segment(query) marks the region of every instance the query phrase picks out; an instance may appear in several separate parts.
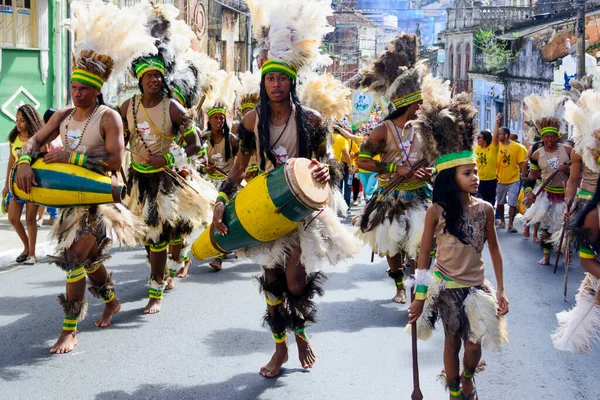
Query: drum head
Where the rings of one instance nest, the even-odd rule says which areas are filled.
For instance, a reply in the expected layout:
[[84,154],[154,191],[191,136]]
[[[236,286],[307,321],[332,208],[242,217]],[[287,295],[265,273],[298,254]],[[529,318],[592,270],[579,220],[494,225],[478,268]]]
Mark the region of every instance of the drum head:
[[292,158],[287,161],[285,167],[285,173],[289,187],[298,200],[311,209],[318,210],[324,207],[329,201],[330,188],[329,184],[324,184],[316,182],[312,176],[312,172],[317,166],[311,163],[311,160],[303,158]]

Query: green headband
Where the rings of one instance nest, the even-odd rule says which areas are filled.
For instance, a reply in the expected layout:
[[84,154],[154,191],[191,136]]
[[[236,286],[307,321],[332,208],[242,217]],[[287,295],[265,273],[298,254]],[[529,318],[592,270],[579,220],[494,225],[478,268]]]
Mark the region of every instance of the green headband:
[[135,69],[136,75],[139,80],[146,72],[153,71],[159,71],[165,77],[165,66],[163,61],[155,57],[149,57],[140,62],[136,64]]
[[71,80],[85,84],[90,86],[98,90],[102,89],[104,82],[102,78],[97,75],[81,69],[76,69],[72,71]]
[[172,91],[172,92],[183,107],[187,107],[186,102],[187,104],[185,96],[182,90],[177,86],[173,86]]
[[553,127],[544,127],[540,132],[540,136],[542,137],[547,134],[554,134],[558,136],[561,136],[559,135],[559,131],[557,128]]
[[460,152],[446,154],[436,158],[436,168],[438,172],[443,170],[452,168],[457,166],[469,164],[475,164],[477,157],[473,151],[469,150],[464,150]]
[[212,107],[207,113],[209,119],[212,115],[219,114],[219,113],[225,115],[226,115],[226,111],[227,111],[225,107]]
[[402,107],[406,107],[412,104],[422,100],[422,92],[420,89],[419,91],[412,93],[394,100],[392,102],[395,108],[398,109]]
[[261,77],[270,72],[278,72],[286,74],[289,77],[294,80],[297,79],[298,72],[297,68],[291,65],[281,62],[270,60],[266,60],[263,64],[261,70]]
[[256,108],[256,104],[251,102],[247,102],[249,103],[243,103],[241,106],[241,111],[244,111],[246,109],[254,109]]

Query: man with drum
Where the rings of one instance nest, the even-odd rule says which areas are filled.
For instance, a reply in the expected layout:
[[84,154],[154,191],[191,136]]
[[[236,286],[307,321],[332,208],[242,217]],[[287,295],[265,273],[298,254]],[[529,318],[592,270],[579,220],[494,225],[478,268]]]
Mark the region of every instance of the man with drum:
[[[109,54],[120,54],[119,60],[127,62],[135,57],[131,49],[144,51],[154,48],[152,36],[138,34],[144,31],[145,20],[139,18],[129,9],[121,10],[112,4],[96,3],[88,10],[86,4],[73,2],[73,23],[78,39],[74,54],[74,67],[71,77],[71,93],[74,106],[57,111],[45,126],[27,142],[20,157],[17,175],[17,186],[28,194],[37,184],[31,164],[37,158],[39,149],[56,138],[60,134],[65,150],[52,151],[42,158],[50,169],[55,163],[68,163],[104,173],[118,171],[121,166],[124,150],[123,128],[119,114],[103,104],[101,88],[118,66]],[[95,296],[104,300],[105,306],[102,315],[94,324],[99,327],[107,327],[121,306],[114,293],[114,280],[103,264],[110,256],[108,252],[112,238],[127,246],[137,245],[136,232],[142,226],[127,209],[119,204],[99,205],[63,208],[52,232],[58,243],[53,262],[67,273],[66,295],[61,294],[58,299],[65,312],[62,333],[49,352],[59,354],[71,352],[77,343],[76,333],[78,324],[86,315],[88,304],[85,296],[86,274],[90,282],[89,290]],[[127,39],[112,37],[109,30],[97,43],[95,36],[88,33],[105,29],[96,22],[107,20],[99,17],[110,13],[116,25],[126,26],[136,35]],[[86,176],[74,176],[73,179],[86,180]],[[85,49],[81,45],[88,45],[95,50]]]
[[[200,210],[210,206],[210,199],[192,189],[171,167],[178,165],[187,166],[187,158],[198,153],[200,149],[200,141],[192,121],[181,104],[173,98],[166,79],[176,69],[174,51],[169,40],[163,40],[158,46],[158,52],[141,57],[132,63],[132,72],[138,79],[141,93],[124,102],[120,110],[129,139],[132,158],[128,182],[131,192],[129,205],[132,212],[142,217],[148,229],[144,239],[151,269],[149,295],[149,301],[143,312],[147,314],[160,313],[164,290],[173,289],[175,273],[186,264],[182,253],[183,239],[195,230],[208,223],[207,218]],[[164,6],[158,6],[151,12],[156,13],[150,20],[149,30],[156,37],[167,37],[174,34],[170,14],[161,12]],[[182,148],[176,142],[182,137],[185,144]],[[166,251],[170,247],[169,259]]]
[[[358,168],[379,173],[378,186],[373,195],[376,200],[368,203],[359,220],[359,235],[365,242],[370,244],[373,252],[386,257],[389,265],[388,274],[395,282],[396,294],[392,301],[402,304],[406,303],[406,291],[404,287],[404,262],[414,263],[418,255],[424,224],[426,210],[431,201],[432,192],[428,180],[431,174],[423,163],[425,146],[410,122],[414,120],[422,102],[421,83],[428,70],[426,64],[418,61],[417,38],[412,34],[402,34],[393,40],[386,51],[370,66],[361,72],[361,86],[377,92],[393,103],[395,109],[385,120],[372,131],[368,139],[362,142],[358,160]],[[394,185],[392,191],[382,199],[378,198],[390,185]],[[401,66],[394,69],[384,67],[389,64]],[[377,155],[381,155],[381,161],[373,160]]]
[[[287,0],[278,2],[271,2],[262,10],[251,10],[253,20],[258,20],[257,12],[267,12],[262,21],[268,22],[284,12],[291,13],[299,26],[294,27],[295,35],[283,34],[290,27],[273,25],[254,30],[259,35],[266,33],[290,38],[290,42],[274,42],[261,36],[257,38],[262,43],[271,43],[267,60],[262,63],[260,101],[259,106],[246,114],[239,128],[240,151],[233,167],[221,189],[214,212],[213,223],[215,230],[222,235],[236,235],[240,232],[230,231],[223,221],[226,204],[233,199],[247,169],[252,154],[256,154],[260,171],[267,172],[279,167],[292,168],[285,162],[292,158],[312,159],[311,168],[293,172],[294,176],[303,175],[302,192],[310,194],[314,187],[331,182],[334,186],[340,178],[340,168],[329,167],[322,162],[335,162],[328,151],[326,129],[318,112],[301,106],[296,91],[298,68],[311,65],[314,59],[305,54],[317,55],[322,38],[329,29],[326,18],[332,11],[329,5],[315,0],[310,0],[311,5]],[[289,359],[286,341],[288,327],[294,334],[302,367],[311,369],[317,358],[305,332],[306,323],[315,321],[316,305],[312,300],[315,295],[323,293],[322,283],[325,275],[317,269],[325,262],[336,263],[355,254],[359,243],[342,226],[333,210],[326,207],[311,216],[290,233],[274,241],[250,247],[244,254],[263,266],[263,275],[259,280],[267,301],[267,313],[264,319],[270,326],[275,344],[275,351],[271,359],[259,372],[266,377],[278,376],[281,366]],[[323,18],[323,32],[314,24],[315,16],[305,14],[313,11]],[[253,190],[261,186],[250,183],[244,190]],[[263,61],[268,50],[263,48]],[[275,50],[274,45],[283,47]]]

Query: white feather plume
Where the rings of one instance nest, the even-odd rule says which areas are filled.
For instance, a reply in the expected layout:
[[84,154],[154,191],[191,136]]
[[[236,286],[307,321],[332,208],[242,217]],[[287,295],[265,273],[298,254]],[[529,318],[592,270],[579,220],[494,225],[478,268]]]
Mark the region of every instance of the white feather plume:
[[240,74],[239,81],[240,79],[240,89],[238,93],[237,100],[237,108],[240,109],[243,102],[253,99],[253,101],[258,101],[258,97],[260,92],[261,76],[260,70],[253,73],[249,71]]
[[202,107],[205,112],[207,112],[217,104],[224,105],[230,112],[232,105],[233,107],[236,97],[236,93],[241,90],[241,85],[239,80],[233,72],[227,72],[223,70],[220,70],[211,76],[211,89],[206,94],[206,98]]
[[574,127],[573,132],[573,137],[576,152],[582,156],[583,161],[586,166],[596,172],[600,172],[600,166],[598,166],[598,158],[600,154],[600,92],[593,90],[586,90],[581,95],[577,104],[569,100],[565,106],[565,120]]
[[549,126],[553,126],[560,130],[562,127],[562,121],[564,114],[564,104],[566,100],[566,96],[562,95],[558,96],[557,95],[547,94],[542,96],[535,93],[525,97],[524,102],[527,108],[525,112],[529,119],[535,123],[539,130]]
[[[85,52],[89,51],[110,57],[115,65],[111,66],[113,74],[118,74],[126,70],[133,59],[149,53],[155,53],[157,49],[154,44],[154,39],[150,35],[146,26],[147,21],[146,14],[139,14],[139,8],[120,8],[112,3],[106,3],[101,0],[92,0],[91,2],[73,1],[71,4],[72,18],[63,22],[64,26],[75,33],[74,57],[77,63]],[[112,71],[106,71],[106,64],[104,69],[109,78]],[[103,66],[99,65],[100,71]]]
[[340,81],[330,74],[325,74],[309,73],[303,77],[301,84],[298,89],[299,97],[302,104],[319,112],[324,119],[340,120],[350,113],[351,109],[351,90]]

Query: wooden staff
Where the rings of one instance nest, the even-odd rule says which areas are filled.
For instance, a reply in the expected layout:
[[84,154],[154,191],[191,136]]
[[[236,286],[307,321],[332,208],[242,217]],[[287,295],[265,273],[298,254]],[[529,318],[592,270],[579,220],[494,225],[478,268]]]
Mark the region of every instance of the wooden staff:
[[569,244],[569,239],[567,236],[566,250],[565,257],[564,278],[564,296],[563,298],[566,303],[567,299],[567,293],[568,275],[570,258],[569,254],[569,250],[570,242]]
[[[423,395],[420,389],[418,359],[417,336],[417,321],[411,324],[412,351],[412,359],[413,381],[413,391],[411,397],[412,400],[423,400]],[[411,274],[414,280],[415,270],[415,263],[411,263]],[[415,291],[411,289],[411,302],[415,301]]]
[[[560,238],[558,250],[553,273],[556,274],[557,272],[558,264],[561,254],[563,254],[563,245],[566,229],[566,221],[563,222],[563,227]],[[564,260],[566,264],[567,262],[567,253],[565,253]],[[567,211],[569,211],[569,207],[567,207]],[[547,180],[549,181],[552,179],[550,178]],[[566,251],[568,252],[568,246]]]
[[[374,201],[379,202],[386,198],[394,189],[398,185],[409,178],[405,176],[399,176],[386,187],[380,195],[376,197],[374,195],[370,201]],[[426,159],[420,159],[411,167],[411,171],[415,172],[424,167],[428,164]]]

